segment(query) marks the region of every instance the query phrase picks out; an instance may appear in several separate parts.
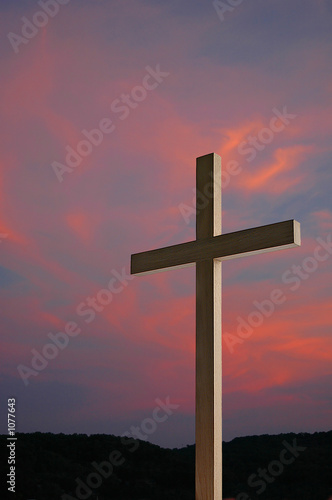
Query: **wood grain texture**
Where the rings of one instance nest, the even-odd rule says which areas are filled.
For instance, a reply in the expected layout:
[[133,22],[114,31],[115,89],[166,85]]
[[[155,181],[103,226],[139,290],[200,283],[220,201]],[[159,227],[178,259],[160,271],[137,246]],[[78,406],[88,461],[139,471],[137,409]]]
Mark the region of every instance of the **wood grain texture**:
[[[222,410],[221,404],[222,392],[221,382],[222,378],[221,353],[222,342],[221,329],[221,263],[210,258],[196,263],[196,433],[196,451],[195,482],[196,500],[214,500],[222,498]],[[221,234],[221,160],[219,156],[212,154],[198,158],[196,165],[196,185],[197,201],[196,234],[197,241],[216,236]],[[199,194],[209,190],[210,195],[208,204],[204,203],[204,208],[199,208]]]
[[216,258],[222,261],[240,257],[295,247],[301,245],[300,234],[300,226],[298,222],[293,220],[281,222],[211,237],[207,237],[193,241],[140,253],[131,255],[131,274],[145,274],[152,273],[177,267],[178,268],[190,266],[201,261]]

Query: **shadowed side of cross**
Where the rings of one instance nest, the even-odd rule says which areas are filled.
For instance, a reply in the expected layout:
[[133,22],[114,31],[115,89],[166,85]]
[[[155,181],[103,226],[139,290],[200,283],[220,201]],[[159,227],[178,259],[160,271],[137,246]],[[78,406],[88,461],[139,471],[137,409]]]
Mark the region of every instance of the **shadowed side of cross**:
[[[222,390],[221,379],[222,340],[221,331],[221,262],[233,258],[300,246],[300,224],[293,220],[268,225],[221,235],[221,157],[212,153],[196,159],[196,240],[163,248],[135,254],[131,256],[131,274],[146,274],[169,269],[184,267],[196,264],[196,480],[196,500],[222,500],[222,415],[221,394]],[[205,194],[208,201],[200,205],[200,193]]]

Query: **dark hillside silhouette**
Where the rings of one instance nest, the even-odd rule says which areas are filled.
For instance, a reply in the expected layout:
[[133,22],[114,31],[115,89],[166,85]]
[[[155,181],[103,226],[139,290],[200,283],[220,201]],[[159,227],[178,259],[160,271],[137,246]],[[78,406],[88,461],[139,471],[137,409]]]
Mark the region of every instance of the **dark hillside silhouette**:
[[[101,435],[33,433],[29,434],[17,434],[16,500],[72,500],[77,499],[98,500],[194,500],[194,445],[179,449],[164,449],[146,442],[109,435]],[[223,444],[223,484],[224,498],[236,498],[240,500],[328,500],[332,492],[332,431],[309,434],[288,434],[242,437]],[[7,461],[6,435],[1,438],[1,459]]]

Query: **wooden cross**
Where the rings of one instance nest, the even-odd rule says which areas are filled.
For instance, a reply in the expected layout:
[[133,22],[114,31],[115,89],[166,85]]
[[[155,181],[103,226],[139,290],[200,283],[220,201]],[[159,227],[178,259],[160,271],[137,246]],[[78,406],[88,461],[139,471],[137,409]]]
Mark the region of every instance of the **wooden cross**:
[[[196,240],[163,248],[135,254],[131,256],[131,274],[146,274],[173,268],[180,268],[196,264],[196,459],[195,472],[196,500],[222,500],[222,406],[221,402],[222,382],[221,287],[221,262],[225,260],[277,250],[301,246],[300,223],[291,220],[221,235],[221,157],[212,153],[196,159]],[[202,192],[204,195],[202,204]]]

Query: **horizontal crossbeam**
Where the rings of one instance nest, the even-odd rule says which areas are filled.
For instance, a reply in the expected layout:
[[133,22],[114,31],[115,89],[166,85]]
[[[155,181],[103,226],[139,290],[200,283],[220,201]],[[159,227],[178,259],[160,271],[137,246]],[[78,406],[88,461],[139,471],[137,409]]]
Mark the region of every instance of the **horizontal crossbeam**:
[[209,238],[197,240],[162,248],[134,254],[131,257],[131,274],[150,274],[162,270],[185,267],[193,265],[198,262],[210,259],[217,259],[222,261],[240,257],[247,255],[253,255],[283,249],[287,249],[301,245],[300,230],[300,224],[294,220],[281,222],[267,225],[220,235]]

